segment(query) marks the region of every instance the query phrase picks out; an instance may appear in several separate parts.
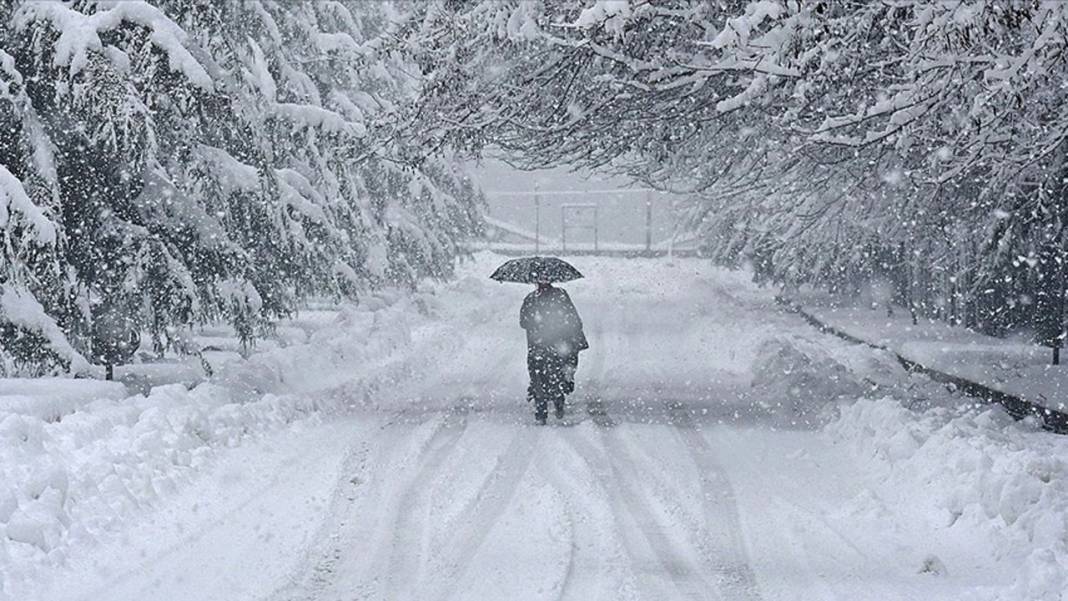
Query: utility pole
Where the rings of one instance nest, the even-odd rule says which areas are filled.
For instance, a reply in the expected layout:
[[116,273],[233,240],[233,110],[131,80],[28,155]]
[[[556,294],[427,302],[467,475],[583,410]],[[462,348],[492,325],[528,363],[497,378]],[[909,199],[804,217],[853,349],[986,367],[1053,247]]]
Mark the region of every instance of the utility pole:
[[566,244],[567,238],[566,234],[567,230],[567,213],[568,205],[564,204],[565,205],[561,205],[561,251],[566,252]]
[[539,187],[538,183],[535,183],[534,188],[534,201],[536,217],[535,238],[535,254],[540,254],[540,204]]
[[645,244],[645,249],[647,253],[650,253],[652,249],[652,211],[651,190],[646,190],[646,197]]
[[594,223],[593,227],[594,243],[594,251],[595,253],[599,251],[598,243],[599,237],[599,203],[596,203],[593,209],[594,213]]

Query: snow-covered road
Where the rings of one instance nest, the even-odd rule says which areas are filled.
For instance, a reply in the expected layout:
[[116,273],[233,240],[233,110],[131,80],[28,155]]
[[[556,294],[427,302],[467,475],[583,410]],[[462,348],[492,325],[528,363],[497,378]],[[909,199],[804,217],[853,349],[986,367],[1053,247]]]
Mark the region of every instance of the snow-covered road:
[[[924,499],[924,489],[895,490],[870,453],[859,452],[835,411],[837,397],[857,399],[877,387],[882,391],[931,392],[882,355],[817,333],[747,282],[747,275],[716,270],[699,261],[577,259],[588,278],[568,286],[590,338],[566,420],[535,427],[525,396],[524,341],[516,322],[524,288],[484,281],[494,256],[482,255],[463,270],[471,276],[441,290],[425,309],[434,318],[410,331],[412,349],[397,381],[377,388],[342,415],[285,428],[223,453],[208,471],[111,542],[72,552],[68,562],[35,596],[49,601],[100,600],[336,601],[594,599],[829,600],[959,599],[969,593],[1012,583],[1014,568],[986,531],[977,531],[966,512],[959,528],[947,527],[937,499]],[[326,395],[345,395],[349,389],[341,377]],[[837,420],[837,431],[825,432],[826,422]]]
[[733,491],[703,428],[748,405],[739,401],[737,388],[745,383],[746,358],[755,350],[729,341],[769,327],[745,316],[739,304],[709,287],[706,294],[693,294],[691,274],[660,265],[669,281],[643,287],[614,283],[608,268],[594,269],[590,281],[570,288],[585,318],[593,348],[583,356],[578,391],[566,419],[549,428],[537,428],[523,400],[526,379],[522,339],[516,315],[523,288],[490,285],[483,306],[457,310],[457,339],[420,388],[406,387],[383,405],[402,407],[381,427],[343,486],[347,496],[331,510],[329,526],[288,585],[276,592],[271,599],[760,599],[746,552]]

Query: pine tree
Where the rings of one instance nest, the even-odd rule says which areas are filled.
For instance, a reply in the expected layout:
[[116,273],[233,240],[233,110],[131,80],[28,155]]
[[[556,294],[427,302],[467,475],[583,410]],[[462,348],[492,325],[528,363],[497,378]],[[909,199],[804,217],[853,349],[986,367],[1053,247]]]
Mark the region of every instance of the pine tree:
[[[43,351],[68,342],[98,362],[110,343],[99,334],[105,315],[129,316],[118,328],[147,332],[159,354],[175,344],[183,328],[219,318],[230,322],[246,345],[269,330],[272,320],[295,309],[303,295],[322,294],[351,297],[391,280],[445,275],[460,247],[454,238],[477,230],[479,195],[452,172],[447,154],[412,151],[408,116],[421,89],[417,68],[386,44],[398,15],[386,4],[357,2],[276,3],[259,1],[208,3],[180,0],[110,3],[80,0],[68,4],[21,1],[5,7],[4,54],[0,119],[5,131],[18,132],[0,143],[0,160],[11,175],[5,186],[5,203],[18,208],[25,195],[56,233],[48,243],[28,237],[22,215],[5,223],[9,239],[0,264],[4,284],[38,303],[42,325],[21,326],[20,361],[39,364]],[[52,363],[68,368],[77,351],[62,351]],[[5,362],[16,356],[4,343]]]

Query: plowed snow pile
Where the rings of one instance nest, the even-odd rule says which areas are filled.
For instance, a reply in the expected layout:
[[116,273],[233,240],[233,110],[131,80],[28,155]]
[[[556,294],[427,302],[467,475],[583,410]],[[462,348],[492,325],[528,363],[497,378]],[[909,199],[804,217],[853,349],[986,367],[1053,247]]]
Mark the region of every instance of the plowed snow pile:
[[855,399],[864,395],[865,387],[857,375],[826,351],[799,336],[777,336],[766,341],[760,346],[754,363],[752,387],[756,401],[773,412],[781,412],[801,420],[810,421],[827,414],[826,409],[837,401],[845,399]]
[[[70,547],[90,545],[121,530],[130,514],[158,505],[196,475],[220,453],[265,433],[300,422],[315,422],[363,402],[377,389],[400,378],[427,359],[411,353],[410,322],[425,319],[426,295],[372,300],[361,307],[348,307],[302,344],[255,354],[248,361],[227,367],[214,381],[189,390],[179,384],[155,387],[147,396],[123,397],[120,384],[78,380],[51,380],[57,392],[51,396],[24,382],[0,381],[0,395],[9,390],[19,402],[0,406],[0,599],[11,592],[12,583],[32,580],[37,569],[63,564]],[[71,392],[80,386],[83,394]],[[32,389],[34,398],[24,398]]]
[[1002,409],[932,409],[922,413],[910,411],[893,399],[863,400],[841,406],[841,416],[825,428],[824,435],[833,442],[847,444],[870,468],[870,481],[876,493],[857,500],[856,511],[893,512],[897,506],[912,506],[927,522],[931,532],[956,531],[987,539],[1001,552],[998,559],[1010,564],[1021,560],[1014,586],[1008,590],[991,590],[982,598],[1036,601],[1068,601],[1068,437],[1035,431],[1013,422]]

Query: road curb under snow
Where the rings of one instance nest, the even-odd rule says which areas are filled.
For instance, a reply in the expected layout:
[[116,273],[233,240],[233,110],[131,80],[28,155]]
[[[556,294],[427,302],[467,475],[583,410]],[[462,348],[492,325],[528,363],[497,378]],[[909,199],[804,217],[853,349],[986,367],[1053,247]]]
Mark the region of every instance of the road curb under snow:
[[1017,419],[1032,417],[1037,418],[1045,429],[1060,434],[1068,434],[1068,413],[1053,410],[1015,395],[1010,394],[965,378],[932,368],[917,361],[904,356],[888,346],[868,341],[853,335],[827,323],[792,301],[778,296],[776,300],[790,311],[796,313],[820,331],[831,334],[849,342],[860,344],[891,353],[906,370],[923,374],[936,381],[954,385],[968,395],[988,403],[997,403],[1003,406],[1010,415]]

